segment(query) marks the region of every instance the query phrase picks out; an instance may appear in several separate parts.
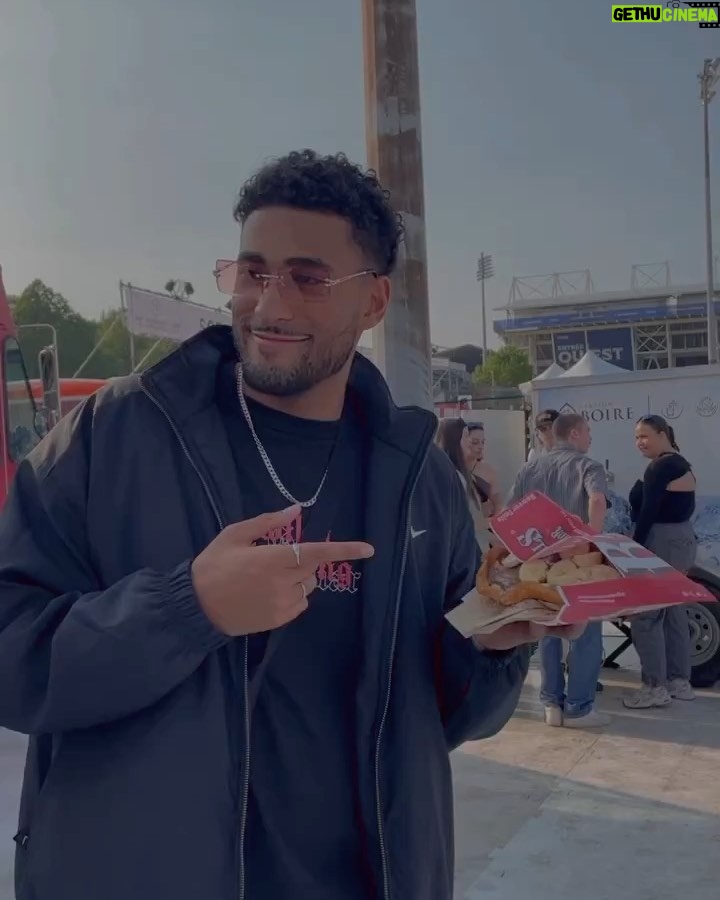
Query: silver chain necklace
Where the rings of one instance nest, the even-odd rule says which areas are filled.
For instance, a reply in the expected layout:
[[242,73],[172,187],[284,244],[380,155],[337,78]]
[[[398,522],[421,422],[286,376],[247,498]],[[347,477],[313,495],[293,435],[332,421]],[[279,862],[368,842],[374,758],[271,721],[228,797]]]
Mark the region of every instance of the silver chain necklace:
[[245,419],[259,454],[271,479],[284,498],[294,505],[298,505],[305,509],[312,507],[317,501],[328,474],[330,460],[329,460],[319,485],[314,495],[306,501],[301,501],[295,498],[285,487],[278,475],[254,427],[243,389],[243,372],[242,367],[239,362],[236,367],[236,383],[239,402]]

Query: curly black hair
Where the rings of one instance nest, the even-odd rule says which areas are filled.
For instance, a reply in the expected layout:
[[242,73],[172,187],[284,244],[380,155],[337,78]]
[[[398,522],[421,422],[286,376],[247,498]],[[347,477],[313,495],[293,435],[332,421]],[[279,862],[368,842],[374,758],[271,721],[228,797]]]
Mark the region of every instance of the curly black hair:
[[242,225],[254,211],[271,206],[286,206],[304,210],[333,213],[350,222],[354,239],[367,256],[379,275],[389,275],[394,269],[403,232],[401,216],[392,208],[389,192],[381,187],[374,170],[365,171],[349,161],[345,154],[321,156],[311,149],[305,149],[268,162],[242,186],[234,210],[234,219]]

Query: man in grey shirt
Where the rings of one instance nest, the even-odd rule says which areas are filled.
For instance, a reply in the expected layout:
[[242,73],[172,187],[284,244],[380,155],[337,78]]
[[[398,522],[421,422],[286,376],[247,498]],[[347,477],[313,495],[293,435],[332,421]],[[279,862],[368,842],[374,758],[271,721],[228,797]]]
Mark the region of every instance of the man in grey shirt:
[[[597,531],[602,531],[607,507],[607,485],[605,471],[601,464],[587,456],[591,443],[591,432],[587,422],[580,414],[560,414],[553,422],[554,447],[525,464],[516,477],[508,499],[508,506],[534,490],[541,492],[567,511],[579,517]],[[594,710],[597,681],[602,663],[602,622],[590,622],[581,636],[571,642],[567,661],[568,681],[566,686],[562,663],[563,650],[561,639],[545,637],[540,644],[541,680],[541,699],[545,707],[545,723],[553,727],[586,728],[601,727],[609,723],[609,717]]]

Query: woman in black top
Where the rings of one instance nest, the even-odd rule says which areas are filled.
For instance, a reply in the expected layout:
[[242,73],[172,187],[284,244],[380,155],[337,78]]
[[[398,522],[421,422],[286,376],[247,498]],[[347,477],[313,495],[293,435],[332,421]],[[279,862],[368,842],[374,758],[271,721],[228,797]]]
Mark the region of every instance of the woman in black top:
[[[634,540],[680,571],[686,572],[694,565],[697,543],[691,521],[695,508],[695,479],[689,463],[679,452],[673,429],[661,416],[651,415],[639,419],[635,431],[635,444],[640,451],[649,461],[643,479],[636,482],[629,494],[632,518],[635,525]],[[672,699],[693,700],[694,693],[690,685],[690,637],[686,608],[680,604],[635,616],[632,621],[632,638],[641,661],[643,686],[640,691],[624,699],[626,707],[638,709],[667,706]]]

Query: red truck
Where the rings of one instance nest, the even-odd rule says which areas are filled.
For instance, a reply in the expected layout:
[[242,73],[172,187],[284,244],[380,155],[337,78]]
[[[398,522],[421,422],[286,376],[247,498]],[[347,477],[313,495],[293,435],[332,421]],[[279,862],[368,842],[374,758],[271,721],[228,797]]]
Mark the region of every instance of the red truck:
[[4,287],[0,267],[0,507],[4,502],[18,465],[27,453],[36,445],[52,423],[47,399],[54,391],[59,391],[57,414],[64,415],[74,406],[103,385],[104,381],[97,379],[56,379],[52,362],[53,349],[43,351],[45,360],[51,364],[42,366],[43,379],[30,382],[18,339],[18,335]]

